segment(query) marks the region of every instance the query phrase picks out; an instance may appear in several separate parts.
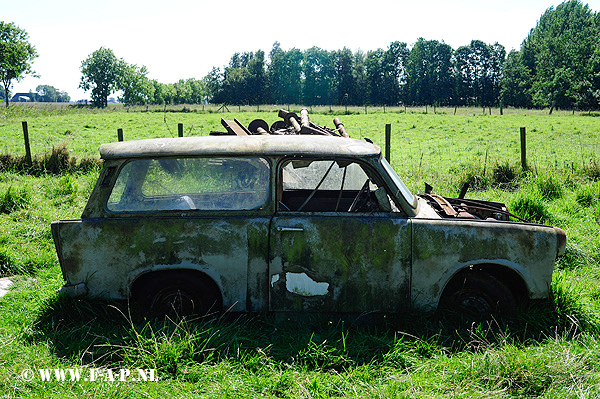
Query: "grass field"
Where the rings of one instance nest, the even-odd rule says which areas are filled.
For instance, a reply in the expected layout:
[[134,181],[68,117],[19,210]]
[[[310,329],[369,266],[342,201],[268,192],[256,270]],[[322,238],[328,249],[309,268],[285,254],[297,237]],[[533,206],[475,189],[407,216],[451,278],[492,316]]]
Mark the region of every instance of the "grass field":
[[[589,115],[505,110],[504,116],[479,109],[431,109],[367,109],[332,109],[315,107],[310,119],[317,124],[332,126],[331,120],[338,115],[353,138],[368,137],[383,147],[385,123],[392,124],[392,165],[413,191],[421,192],[425,180],[440,194],[455,195],[465,181],[475,188],[468,196],[505,202],[516,214],[564,228],[569,238],[566,255],[556,264],[550,301],[535,304],[517,317],[473,324],[456,317],[408,314],[369,324],[315,316],[289,320],[271,315],[232,316],[184,322],[131,323],[124,305],[60,298],[55,290],[63,284],[48,225],[54,220],[79,217],[98,174],[90,161],[80,171],[76,164],[66,173],[21,172],[15,159],[24,155],[21,121],[28,121],[33,155],[40,161],[54,148],[79,159],[98,158],[98,145],[115,140],[117,128],[122,128],[126,139],[177,136],[177,123],[183,123],[185,135],[207,134],[211,130],[222,130],[219,118],[238,119],[245,124],[258,117],[274,123],[277,107],[230,107],[232,113],[218,114],[217,107],[155,108],[93,110],[86,108],[25,106],[0,111],[0,155],[0,165],[9,165],[0,174],[0,276],[10,276],[15,285],[0,301],[0,397],[237,397],[399,397],[504,397],[597,398],[600,394],[600,207],[600,119]],[[156,369],[159,382],[79,381],[42,381],[39,375],[29,381],[27,370],[80,368],[84,377],[92,370]],[[520,170],[519,127],[527,127],[529,172]]]

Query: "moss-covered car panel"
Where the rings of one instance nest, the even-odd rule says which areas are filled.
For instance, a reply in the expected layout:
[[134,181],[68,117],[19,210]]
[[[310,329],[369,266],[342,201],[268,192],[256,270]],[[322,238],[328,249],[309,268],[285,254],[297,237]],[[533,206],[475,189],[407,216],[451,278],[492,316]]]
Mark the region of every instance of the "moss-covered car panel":
[[[435,309],[444,297],[471,303],[477,290],[470,282],[487,278],[515,300],[548,297],[555,260],[564,250],[566,238],[562,230],[548,226],[512,222],[504,204],[431,195],[413,196],[372,143],[346,138],[308,136],[206,137],[149,140],[103,145],[100,152],[105,164],[80,220],[52,222],[52,232],[65,281],[64,293],[126,300],[135,292],[151,298],[155,289],[157,299],[179,295],[179,288],[171,286],[179,281],[192,299],[204,300],[194,289],[207,290],[223,309],[251,311],[397,312],[409,306],[420,309]],[[171,291],[162,293],[162,280]],[[177,272],[176,278],[169,278],[169,272]],[[478,272],[477,280],[468,276]]]

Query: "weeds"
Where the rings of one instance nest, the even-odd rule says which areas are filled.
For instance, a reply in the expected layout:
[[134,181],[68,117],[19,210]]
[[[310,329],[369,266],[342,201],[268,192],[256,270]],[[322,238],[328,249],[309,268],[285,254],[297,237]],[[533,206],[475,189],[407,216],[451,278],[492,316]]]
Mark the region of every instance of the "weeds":
[[11,185],[0,198],[0,213],[9,214],[17,210],[21,209],[25,209],[29,207],[31,202],[31,197],[25,186],[18,190],[15,190],[12,185]]
[[536,178],[536,185],[541,195],[544,200],[549,201],[556,199],[561,198],[563,194],[562,186],[558,180],[555,174],[547,173],[539,174]]
[[12,262],[8,254],[3,251],[1,252],[0,253],[0,277],[2,277],[8,275],[10,271],[14,269]]
[[583,207],[590,207],[594,205],[600,201],[600,184],[585,184],[585,185],[578,187],[575,192],[575,198],[577,203]]
[[503,189],[512,189],[516,187],[516,180],[520,175],[516,167],[507,162],[500,164],[498,164],[493,168],[491,181],[493,185]]
[[78,162],[77,158],[70,155],[66,145],[67,144],[63,144],[53,147],[51,151],[46,153],[40,157],[33,157],[32,162],[29,164],[24,156],[13,156],[9,154],[0,155],[0,172],[26,173],[34,176],[38,176],[46,174],[55,174],[55,175],[67,173],[80,172],[87,173],[87,172],[99,170],[101,162],[97,159],[87,157],[83,158]]
[[594,264],[594,260],[579,244],[569,241],[568,240],[566,248],[565,253],[557,262],[557,266],[561,269],[574,269],[578,267],[582,267],[587,265]]
[[537,223],[550,223],[552,218],[542,196],[536,191],[528,192],[521,191],[514,196],[511,200],[511,204],[509,208],[511,212],[523,219],[526,220]]
[[551,298],[554,305],[554,311],[556,312],[557,324],[565,331],[576,333],[584,332],[594,334],[600,332],[600,315],[587,305],[582,290],[565,280],[564,275],[556,275],[553,281],[551,294]]
[[586,175],[592,180],[595,181],[599,181],[600,179],[600,162],[599,162],[594,158],[592,158],[589,164],[585,165],[584,166],[583,170]]

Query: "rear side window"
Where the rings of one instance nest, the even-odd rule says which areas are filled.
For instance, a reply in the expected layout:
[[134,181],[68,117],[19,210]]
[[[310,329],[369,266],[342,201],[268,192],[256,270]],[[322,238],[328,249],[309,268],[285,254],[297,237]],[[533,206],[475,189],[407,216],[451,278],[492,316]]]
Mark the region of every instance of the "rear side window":
[[264,208],[268,198],[269,176],[269,163],[261,158],[223,158],[166,158],[130,161],[121,170],[110,195],[107,205],[108,211],[119,212],[133,212],[191,210],[254,210]]

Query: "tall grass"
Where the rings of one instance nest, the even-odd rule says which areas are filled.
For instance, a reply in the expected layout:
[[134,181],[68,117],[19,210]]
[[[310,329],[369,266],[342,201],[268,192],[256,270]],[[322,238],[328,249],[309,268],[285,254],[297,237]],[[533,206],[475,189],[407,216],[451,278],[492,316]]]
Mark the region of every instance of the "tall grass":
[[21,209],[25,209],[30,206],[31,201],[31,197],[27,189],[23,187],[19,189],[15,189],[11,184],[6,190],[2,196],[0,196],[0,213],[10,214],[14,211]]
[[85,157],[78,161],[76,157],[71,156],[65,143],[60,144],[41,156],[34,156],[30,164],[24,156],[14,156],[10,154],[4,154],[0,155],[0,172],[18,172],[25,173],[37,176],[44,174],[55,174],[79,172],[87,172],[99,170],[101,162],[96,158]]

